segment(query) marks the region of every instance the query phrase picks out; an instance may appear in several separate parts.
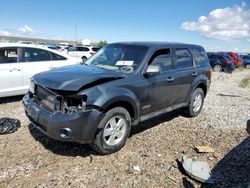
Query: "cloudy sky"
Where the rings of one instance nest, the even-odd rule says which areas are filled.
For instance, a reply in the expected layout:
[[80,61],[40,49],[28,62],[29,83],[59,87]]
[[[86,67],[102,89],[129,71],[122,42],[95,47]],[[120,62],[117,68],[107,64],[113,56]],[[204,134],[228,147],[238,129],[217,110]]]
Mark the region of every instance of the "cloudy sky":
[[[95,41],[106,40],[110,42],[123,41],[172,41],[199,44],[204,46],[209,51],[231,50],[238,51],[250,51],[250,0],[241,1],[237,0],[210,0],[208,1],[194,0],[185,1],[181,0],[170,1],[162,0],[139,0],[135,1],[131,0],[123,1],[111,0],[107,1],[95,0],[88,0],[84,1],[76,0],[72,1],[68,0],[63,0],[59,1],[53,0],[27,0],[23,1],[15,0],[8,1],[4,0],[0,0],[0,35],[13,36],[22,36],[61,39],[82,39],[86,38]],[[75,26],[77,31],[75,34]]]

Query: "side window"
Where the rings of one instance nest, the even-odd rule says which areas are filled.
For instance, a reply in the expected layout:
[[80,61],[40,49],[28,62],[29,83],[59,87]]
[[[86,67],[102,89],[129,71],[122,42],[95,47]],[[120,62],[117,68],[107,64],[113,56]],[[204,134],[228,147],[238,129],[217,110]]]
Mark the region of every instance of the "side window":
[[222,55],[218,55],[218,59],[220,60],[224,60],[224,57]]
[[51,52],[52,56],[52,60],[65,60],[68,59],[64,57],[57,54]]
[[170,51],[172,50],[168,49],[161,49],[163,50],[158,50],[152,57],[149,64],[154,65],[159,65],[161,69],[161,72],[164,72],[168,70],[172,69],[172,57]]
[[212,54],[209,56],[213,59],[217,59],[217,56],[213,54]]
[[89,51],[89,48],[86,47],[85,46],[83,51],[87,51],[85,52]]
[[76,47],[71,47],[67,50],[70,51],[76,51]]
[[194,57],[194,58],[196,65],[200,65],[208,63],[207,62],[207,56],[205,52],[202,48],[200,48],[196,47],[198,48],[193,48],[192,50]]
[[192,56],[188,50],[188,49],[181,48],[177,48],[175,52],[176,54],[176,69],[180,69],[184,68],[193,67],[193,61]]
[[1,48],[0,51],[0,64],[5,63],[17,63],[19,61],[19,57],[17,48]]
[[49,61],[53,58],[51,58],[51,54],[48,51],[40,49],[30,48],[24,48],[24,61],[27,62],[45,61]]
[[82,47],[77,47],[77,50],[75,51],[84,51],[84,48]]

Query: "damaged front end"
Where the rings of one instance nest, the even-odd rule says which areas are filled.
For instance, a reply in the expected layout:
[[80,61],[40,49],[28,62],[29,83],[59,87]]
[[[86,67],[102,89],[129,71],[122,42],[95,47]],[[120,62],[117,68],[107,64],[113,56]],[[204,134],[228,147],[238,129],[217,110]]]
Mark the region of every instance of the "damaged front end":
[[87,105],[87,95],[84,94],[78,95],[77,92],[67,91],[60,91],[48,89],[41,86],[37,84],[33,83],[31,86],[30,91],[24,96],[23,101],[24,106],[25,110],[27,116],[35,127],[48,136],[57,140],[78,142],[83,144],[90,143],[92,141],[99,123],[104,116],[104,114],[100,108],[94,108],[93,105]]
[[56,99],[55,110],[64,114],[70,114],[78,112],[82,112],[86,110],[86,108],[87,96],[85,95],[82,96],[76,95],[65,96],[57,95]]
[[75,92],[61,91],[57,91],[48,89],[40,86],[33,83],[31,83],[31,87],[29,93],[30,98],[40,107],[48,112],[53,113],[61,113],[65,115],[70,114],[77,112],[82,112],[86,110],[87,95],[77,95],[73,93]]

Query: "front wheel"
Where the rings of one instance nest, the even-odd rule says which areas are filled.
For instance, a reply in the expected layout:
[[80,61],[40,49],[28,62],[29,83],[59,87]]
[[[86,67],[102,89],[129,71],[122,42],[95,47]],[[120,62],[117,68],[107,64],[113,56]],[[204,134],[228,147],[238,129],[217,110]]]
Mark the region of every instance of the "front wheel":
[[187,113],[190,117],[194,117],[198,115],[201,111],[203,106],[204,100],[204,91],[200,88],[196,88],[192,93],[190,99],[189,104],[187,108]]
[[116,107],[106,112],[106,113],[104,117],[100,123],[97,130],[96,135],[91,145],[92,148],[96,151],[101,154],[108,154],[113,153],[121,149],[125,144],[128,137],[130,133],[131,125],[131,119],[130,115],[126,109],[121,107]]

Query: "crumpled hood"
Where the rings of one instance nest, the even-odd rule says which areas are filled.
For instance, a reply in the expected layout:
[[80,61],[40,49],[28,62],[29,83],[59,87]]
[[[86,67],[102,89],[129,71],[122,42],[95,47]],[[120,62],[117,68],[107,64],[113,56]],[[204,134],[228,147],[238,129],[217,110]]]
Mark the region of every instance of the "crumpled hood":
[[102,83],[106,81],[105,80],[109,81],[113,79],[117,79],[125,76],[120,72],[116,72],[111,70],[107,70],[93,67],[84,65],[69,65],[71,66],[67,66],[59,68],[37,74],[33,77],[34,80],[37,84],[50,89],[58,90],[73,91],[77,91],[85,86],[89,84],[96,83],[97,86],[99,80],[101,84]]

